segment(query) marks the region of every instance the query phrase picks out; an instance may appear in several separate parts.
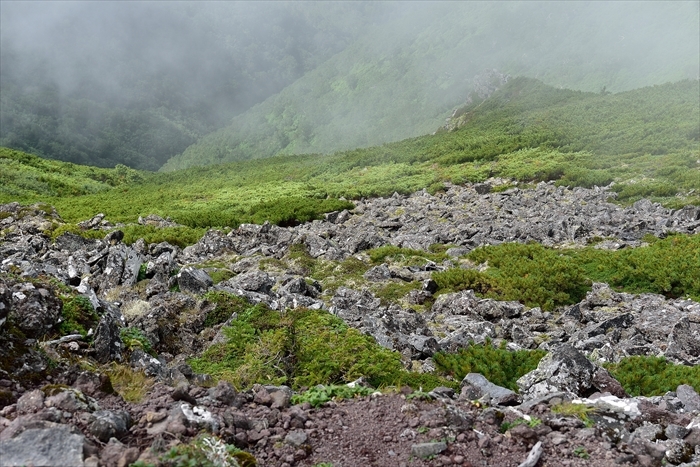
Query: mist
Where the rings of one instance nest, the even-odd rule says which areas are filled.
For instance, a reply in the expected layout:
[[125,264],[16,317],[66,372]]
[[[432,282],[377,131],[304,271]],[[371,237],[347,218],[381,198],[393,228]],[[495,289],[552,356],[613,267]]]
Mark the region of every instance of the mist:
[[[227,139],[227,144],[239,144],[241,138],[269,146],[268,153],[327,151],[382,142],[430,131],[451,110],[466,99],[474,76],[488,69],[534,77],[553,85],[595,92],[604,87],[613,92],[685,78],[698,79],[700,48],[699,2],[322,2],[0,2],[0,144],[48,157],[110,168],[118,163],[153,171],[215,130],[271,125],[276,111],[304,124],[304,141],[285,134],[279,143],[268,144],[264,128]],[[341,78],[353,88],[344,96],[330,85]],[[266,120],[255,113],[260,104],[268,110]],[[392,103],[376,109],[372,103],[388,101],[391,93]],[[279,109],[280,95],[292,102]],[[410,114],[411,123],[399,121]]]

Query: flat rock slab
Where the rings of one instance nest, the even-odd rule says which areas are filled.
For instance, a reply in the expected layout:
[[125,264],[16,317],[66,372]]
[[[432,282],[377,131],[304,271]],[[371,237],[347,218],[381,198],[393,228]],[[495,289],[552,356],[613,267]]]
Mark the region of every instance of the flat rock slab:
[[1,463],[3,467],[39,466],[44,467],[83,467],[83,449],[84,439],[83,435],[72,433],[68,426],[49,429],[28,429],[14,438],[0,442]]
[[445,442],[432,442],[428,443],[421,443],[412,445],[411,450],[411,455],[416,457],[423,458],[427,458],[438,454],[446,450],[447,446]]

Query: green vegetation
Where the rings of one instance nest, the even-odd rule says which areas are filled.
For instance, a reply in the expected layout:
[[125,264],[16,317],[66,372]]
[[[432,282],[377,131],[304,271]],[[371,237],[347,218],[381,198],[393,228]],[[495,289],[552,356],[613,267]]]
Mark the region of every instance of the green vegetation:
[[697,274],[697,266],[700,262],[700,236],[672,235],[665,239],[656,241],[646,247],[613,251],[601,250],[590,247],[566,250],[546,248],[538,244],[509,243],[479,248],[472,251],[465,257],[476,263],[487,263],[489,268],[482,272],[472,269],[453,268],[432,274],[442,293],[473,289],[478,295],[495,299],[519,301],[530,307],[538,306],[545,310],[552,310],[556,307],[580,301],[590,289],[591,281],[604,282],[620,290],[633,293],[657,293],[672,298],[687,297],[700,300],[700,279]]
[[525,374],[535,369],[540,360],[547,352],[540,350],[531,350],[510,351],[505,348],[505,340],[499,348],[494,347],[488,339],[486,343],[477,345],[472,344],[453,354],[439,352],[433,358],[439,371],[452,375],[456,381],[460,381],[469,373],[480,373],[494,384],[518,391],[516,380]]
[[120,330],[120,336],[125,347],[128,351],[132,351],[138,348],[149,354],[153,355],[154,353],[151,342],[143,333],[140,329],[131,327],[125,327]]
[[310,403],[312,407],[317,407],[327,402],[332,400],[353,398],[354,397],[371,395],[376,390],[360,386],[350,387],[346,385],[317,385],[301,393],[292,395],[292,404],[300,404],[306,402]]
[[250,454],[237,448],[231,444],[227,444],[218,437],[210,435],[201,435],[186,444],[180,444],[172,448],[165,454],[159,458],[159,467],[189,467],[193,466],[202,467],[255,467],[257,463],[256,459]]
[[45,159],[26,153],[6,148],[0,146],[0,196],[21,200],[30,197],[61,197],[82,195],[106,191],[129,182],[134,182],[141,179],[144,173],[122,166],[112,169],[104,169]]
[[513,300],[520,301],[530,307],[539,306],[546,310],[551,310],[558,306],[580,301],[590,288],[590,282],[586,278],[583,270],[576,262],[555,250],[546,248],[538,244],[505,243],[497,246],[490,246],[477,249],[471,252],[467,257],[478,264],[488,262],[489,269],[483,273],[475,270],[467,270],[456,268],[434,273],[433,278],[441,289],[447,291],[471,289],[484,296],[502,300]]
[[569,257],[583,268],[591,279],[598,282],[605,282],[618,289],[633,293],[652,293],[663,294],[670,298],[677,298],[687,296],[700,302],[700,277],[697,272],[700,261],[700,235],[672,235],[662,240],[657,239],[649,246],[640,248],[626,249],[610,252],[589,248],[565,252]]
[[582,459],[586,460],[590,458],[590,454],[587,451],[585,447],[581,446],[578,446],[580,447],[576,447],[573,451],[573,454]]
[[[426,259],[437,263],[449,258],[444,252],[427,252],[423,251],[397,247],[392,245],[386,245],[368,251],[372,263],[382,263],[388,260],[395,262],[400,262],[407,265],[412,265],[417,262],[424,264]],[[423,261],[415,261],[420,258]]]
[[[106,182],[93,192],[86,189],[75,195],[50,189],[20,176],[6,176],[0,186],[0,202],[19,201],[23,203],[45,202],[56,207],[64,220],[73,224],[103,211],[112,222],[135,222],[138,217],[153,214],[169,217],[189,228],[235,227],[240,223],[268,220],[285,225],[322,216],[324,212],[351,207],[341,199],[414,192],[438,182],[478,182],[494,175],[525,183],[551,179],[568,186],[588,186],[615,181],[619,202],[630,203],[644,196],[673,207],[700,202],[700,193],[690,191],[700,186],[700,169],[697,163],[700,137],[696,129],[700,111],[698,81],[687,81],[610,95],[555,89],[532,79],[515,78],[481,105],[468,109],[469,123],[455,131],[439,133],[380,146],[328,155],[285,156],[158,174],[137,173],[139,179],[127,183],[127,174],[120,178],[117,169],[109,180],[124,181],[112,188]],[[13,173],[28,172],[35,180],[50,174],[51,167],[32,167],[40,163],[60,164],[5,150],[0,162],[17,166]],[[71,187],[94,184],[90,169],[66,164],[66,173],[72,172]],[[146,229],[133,235],[148,235]]]
[[62,312],[62,320],[58,329],[61,334],[65,335],[77,332],[85,337],[89,328],[97,325],[99,318],[88,298],[81,295],[76,295],[68,296],[62,295],[61,299],[63,303]]
[[[283,313],[269,309],[259,304],[238,312],[238,316],[229,327],[223,328],[228,342],[213,345],[200,356],[189,361],[195,371],[208,374],[229,381],[239,389],[250,388],[254,383],[287,384],[295,388],[346,383],[362,376],[374,387],[406,385],[432,388],[441,385],[454,386],[454,383],[434,375],[410,373],[405,370],[398,354],[380,346],[369,337],[347,326],[342,320],[320,310],[290,310]],[[237,298],[231,297],[233,308],[237,306]]]
[[528,421],[522,418],[518,418],[511,422],[504,422],[500,425],[499,429],[500,433],[504,433],[515,427],[519,425],[527,425],[531,428],[534,428],[542,424],[542,420],[535,417],[531,417]]
[[593,426],[593,421],[589,419],[589,415],[595,412],[595,408],[581,403],[575,403],[566,402],[559,404],[552,407],[552,412],[567,416],[573,416],[579,418],[587,426]]
[[215,304],[215,308],[207,313],[204,324],[205,327],[209,327],[223,323],[229,319],[235,313],[241,313],[247,310],[250,306],[249,302],[243,298],[232,295],[224,292],[216,291],[211,291],[204,295],[204,299]]
[[618,363],[605,365],[606,369],[621,383],[627,393],[633,396],[648,396],[661,395],[669,391],[675,391],[680,384],[687,384],[693,387],[696,391],[700,390],[700,367],[671,364],[664,357],[646,356],[632,356],[622,360]]
[[114,390],[124,398],[125,401],[138,403],[142,401],[145,396],[155,383],[153,379],[146,376],[144,372],[139,370],[135,370],[126,365],[122,365],[114,363],[105,370],[111,381]]

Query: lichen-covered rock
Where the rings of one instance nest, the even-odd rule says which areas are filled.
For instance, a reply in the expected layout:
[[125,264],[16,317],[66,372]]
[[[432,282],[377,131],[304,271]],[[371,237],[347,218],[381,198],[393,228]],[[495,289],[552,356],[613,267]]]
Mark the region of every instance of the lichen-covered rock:
[[201,294],[207,291],[207,289],[213,285],[213,281],[209,275],[203,270],[188,266],[181,269],[177,276],[178,284],[182,292],[196,294]]
[[93,342],[94,354],[96,360],[101,363],[105,363],[122,360],[124,348],[120,333],[122,325],[121,320],[116,317],[111,313],[105,313],[101,318],[97,326]]
[[52,290],[44,287],[36,287],[32,283],[19,283],[12,287],[12,306],[9,314],[18,327],[29,337],[40,337],[44,335],[57,325],[61,320],[62,303]]
[[565,391],[584,397],[591,394],[597,390],[593,385],[593,377],[598,370],[597,366],[587,359],[585,355],[567,343],[559,346],[542,358],[536,369],[518,379],[517,383],[520,389],[520,393],[524,399],[532,399],[552,392]]
[[119,439],[128,433],[131,423],[131,418],[128,412],[122,411],[98,410],[92,414],[94,418],[88,428],[89,432],[98,439],[103,442],[108,442],[110,438],[114,437]]

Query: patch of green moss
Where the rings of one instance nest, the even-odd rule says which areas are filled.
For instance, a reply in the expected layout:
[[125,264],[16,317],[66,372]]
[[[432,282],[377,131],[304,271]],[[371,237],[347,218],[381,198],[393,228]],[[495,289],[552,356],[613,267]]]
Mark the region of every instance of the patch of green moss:
[[371,262],[375,264],[385,262],[390,259],[396,262],[401,262],[405,264],[412,264],[411,261],[415,262],[415,259],[418,258],[435,262],[441,262],[448,258],[446,254],[435,247],[429,252],[424,251],[398,247],[391,245],[386,245],[368,251]]
[[132,351],[138,348],[149,354],[154,355],[155,353],[150,341],[143,333],[140,329],[132,327],[125,327],[120,330],[120,336],[125,347],[128,351]]
[[248,309],[250,305],[245,299],[225,292],[217,291],[206,292],[203,298],[206,300],[215,304],[215,308],[207,313],[204,324],[205,328],[226,322],[234,313],[240,313]]

